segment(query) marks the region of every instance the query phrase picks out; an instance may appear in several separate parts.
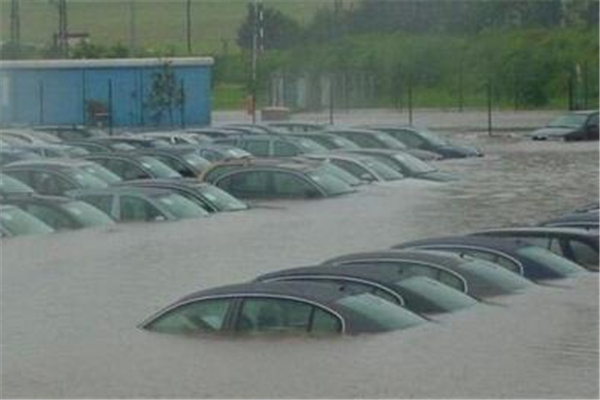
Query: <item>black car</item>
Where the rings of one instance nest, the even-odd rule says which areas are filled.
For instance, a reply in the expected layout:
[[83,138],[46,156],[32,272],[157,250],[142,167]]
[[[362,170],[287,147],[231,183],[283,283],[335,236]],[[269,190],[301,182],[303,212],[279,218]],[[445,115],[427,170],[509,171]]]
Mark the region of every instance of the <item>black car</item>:
[[403,143],[407,148],[424,150],[436,153],[440,155],[444,158],[455,158],[478,157],[483,155],[478,149],[472,147],[453,144],[437,135],[425,128],[419,128],[411,126],[391,125],[365,125],[364,128],[366,128],[386,133]]
[[147,222],[173,220],[204,217],[208,215],[207,211],[198,204],[171,190],[147,187],[130,187],[112,186],[104,189],[84,189],[71,191],[67,194],[73,198],[87,202],[109,215],[115,220],[121,222],[143,221]]
[[3,167],[2,172],[26,184],[35,190],[38,194],[55,195],[61,195],[70,190],[81,188],[102,188],[106,187],[110,184],[120,182],[120,178],[111,172],[96,163],[87,160],[71,159],[42,159],[36,160],[15,162]]
[[445,251],[489,261],[494,263],[534,281],[541,281],[568,277],[585,270],[576,264],[545,249],[525,242],[511,239],[480,236],[451,236],[449,237],[431,238],[403,243],[392,247],[396,249],[417,249]]
[[116,175],[122,180],[148,179],[161,178],[182,178],[181,174],[156,158],[147,155],[128,153],[112,153],[94,154],[84,157],[85,160],[92,161],[102,166]]
[[458,178],[451,174],[439,171],[438,169],[422,160],[403,151],[380,149],[360,149],[346,151],[343,153],[350,153],[366,155],[375,158],[406,177],[411,178],[420,179],[438,182],[448,182],[457,180]]
[[112,225],[116,222],[108,215],[90,204],[64,197],[35,195],[28,195],[30,196],[13,197],[3,200],[4,203],[13,205],[18,207],[39,219],[57,231],[63,230],[78,229],[89,227]]
[[306,163],[295,160],[286,161],[276,160],[266,162],[249,160],[217,165],[206,171],[202,179],[215,185],[236,197],[246,199],[261,199],[284,198],[307,199],[330,197],[355,192],[351,185],[331,171],[331,166],[321,163]]
[[599,231],[600,212],[596,209],[583,212],[574,212],[549,220],[540,223],[539,226],[567,227],[587,229]]
[[54,230],[48,225],[42,221],[19,208],[12,205],[0,204],[0,233],[2,237],[8,237],[25,235],[42,234],[54,232]]
[[323,265],[361,265],[367,268],[372,265],[393,267],[397,270],[399,279],[417,276],[426,276],[432,279],[439,281],[478,299],[518,292],[532,284],[529,280],[515,273],[509,271],[494,263],[465,255],[461,256],[454,254],[436,251],[416,250],[387,250],[349,254],[333,258],[323,262]]
[[593,140],[598,140],[599,136],[599,114],[598,110],[591,110],[587,111],[576,111],[561,116],[552,121],[545,127],[528,134],[534,140],[557,140],[570,141]]
[[170,190],[198,203],[209,212],[213,212],[236,211],[248,209],[247,205],[226,192],[211,184],[193,179],[146,179],[122,182],[119,186],[129,186],[150,187]]
[[433,314],[451,312],[476,305],[477,300],[449,286],[424,276],[415,276],[407,278],[402,278],[402,267],[393,267],[386,265],[350,264],[333,266],[328,265],[294,268],[270,273],[257,277],[256,281],[270,282],[277,281],[297,281],[326,282],[340,286],[360,289],[392,302],[420,314]]
[[597,231],[588,231],[580,229],[555,227],[514,227],[512,228],[504,228],[492,229],[473,233],[472,235],[477,235],[506,238],[519,239],[537,246],[547,249],[560,256],[568,259],[584,267],[589,270],[598,271],[599,257],[599,235]]
[[197,292],[184,297],[163,309],[140,324],[140,328],[157,332],[181,334],[207,333],[214,334],[240,333],[245,334],[345,334],[374,333],[408,328],[425,323],[425,319],[404,308],[364,291],[340,290],[329,285],[309,282],[253,282],[215,288]]

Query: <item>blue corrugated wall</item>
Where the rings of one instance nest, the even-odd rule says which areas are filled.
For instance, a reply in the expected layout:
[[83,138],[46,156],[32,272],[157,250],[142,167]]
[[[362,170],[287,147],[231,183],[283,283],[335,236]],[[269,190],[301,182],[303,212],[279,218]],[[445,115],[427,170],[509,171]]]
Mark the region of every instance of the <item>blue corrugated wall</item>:
[[[153,126],[156,121],[152,119],[150,110],[144,106],[147,100],[153,73],[160,71],[160,67],[140,67],[42,68],[1,68],[0,73],[0,123],[4,125],[25,124],[29,125],[50,124],[85,124],[89,121],[84,104],[89,100],[96,100],[109,104],[109,86],[112,86],[112,122],[114,126]],[[185,104],[182,110],[174,109],[172,125],[180,127],[183,118],[185,125],[206,125],[210,123],[210,88],[211,66],[175,66],[171,67],[175,74],[177,81],[183,84],[185,95]],[[160,124],[165,127],[171,125],[168,115],[165,114]]]

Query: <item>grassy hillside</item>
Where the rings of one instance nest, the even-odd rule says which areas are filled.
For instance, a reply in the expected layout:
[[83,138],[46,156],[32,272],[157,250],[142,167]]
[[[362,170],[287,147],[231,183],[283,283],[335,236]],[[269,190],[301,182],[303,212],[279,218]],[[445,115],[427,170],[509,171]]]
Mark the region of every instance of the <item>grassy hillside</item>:
[[[133,0],[135,5],[135,26],[138,46],[153,48],[173,47],[180,55],[186,52],[186,0]],[[246,12],[248,1],[232,0],[192,0],[192,33],[194,53],[200,54],[222,50],[226,41],[231,52],[237,50],[235,42],[236,32]],[[109,45],[118,42],[129,44],[131,0],[67,0],[69,32],[90,32],[92,42]],[[57,29],[58,21],[57,7],[46,0],[21,0],[20,5],[22,42],[38,44],[50,43],[52,34]],[[315,10],[322,6],[332,4],[331,0],[315,1],[285,0],[267,1],[265,3],[295,18],[302,23],[309,21]],[[6,41],[9,35],[10,1],[0,1],[0,36]]]

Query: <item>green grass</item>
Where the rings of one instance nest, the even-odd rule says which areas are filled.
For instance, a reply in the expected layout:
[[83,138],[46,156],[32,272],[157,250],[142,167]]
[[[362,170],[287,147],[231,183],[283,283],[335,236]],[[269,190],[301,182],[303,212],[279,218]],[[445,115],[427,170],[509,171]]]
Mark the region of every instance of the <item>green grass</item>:
[[[194,54],[206,54],[222,50],[226,44],[231,51],[237,51],[236,38],[237,30],[244,18],[249,1],[231,0],[192,0],[192,46]],[[186,37],[186,0],[134,0],[136,45],[156,49],[173,47],[179,55],[187,54]],[[128,45],[130,38],[130,0],[67,0],[69,32],[88,32],[93,43],[109,45],[119,42]],[[52,33],[57,31],[58,21],[57,7],[46,0],[21,0],[20,4],[21,28],[21,42],[39,45],[51,43]],[[265,0],[264,4],[278,9],[302,23],[308,23],[316,10],[323,6],[330,6],[333,1]],[[10,1],[1,1],[0,6],[0,35],[3,41],[8,40],[10,27]]]
[[244,85],[240,84],[223,83],[215,86],[212,92],[212,108],[216,110],[236,110],[245,109],[246,105],[246,98],[248,94]]

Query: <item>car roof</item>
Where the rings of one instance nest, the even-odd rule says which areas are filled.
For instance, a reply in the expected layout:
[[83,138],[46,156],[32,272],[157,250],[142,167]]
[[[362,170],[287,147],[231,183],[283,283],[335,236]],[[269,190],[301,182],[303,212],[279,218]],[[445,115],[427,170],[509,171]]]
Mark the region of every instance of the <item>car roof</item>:
[[154,178],[152,179],[140,179],[117,182],[112,185],[120,187],[123,186],[158,187],[169,188],[167,187],[180,188],[184,187],[187,188],[195,188],[207,186],[212,186],[211,184],[206,182],[202,182],[194,178]]
[[571,227],[533,226],[535,227],[510,227],[487,229],[472,233],[471,235],[486,234],[492,234],[496,232],[501,233],[509,233],[513,232],[518,233],[522,233],[543,234],[559,236],[563,235],[566,236],[585,236],[598,238],[598,233]]
[[[238,166],[241,168],[265,168],[282,169],[303,172],[313,169],[321,164],[321,162],[297,157],[281,158],[276,158],[253,158],[230,160],[214,164],[214,167],[225,166],[229,165]],[[208,171],[212,170],[212,167],[207,170]]]
[[322,265],[336,265],[351,260],[364,260],[391,259],[402,259],[426,262],[450,267],[459,266],[464,262],[464,258],[458,255],[450,253],[446,253],[438,251],[415,249],[394,249],[389,249],[366,252],[351,253],[329,259],[323,262]]
[[76,168],[88,165],[95,164],[91,161],[86,159],[78,158],[41,158],[39,159],[25,160],[13,162],[3,167],[5,169],[13,167],[22,167],[45,168],[55,169],[72,168]]
[[75,200],[72,198],[59,196],[39,195],[41,194],[32,193],[28,194],[13,195],[8,198],[1,200],[10,204],[29,203],[49,203],[54,205],[57,204],[61,204],[73,202]]
[[249,282],[224,286],[195,292],[184,297],[178,300],[177,303],[184,302],[210,296],[233,295],[269,295],[292,296],[320,303],[324,305],[331,306],[338,300],[348,296],[349,292],[341,290],[336,290],[329,284],[310,282],[285,282]]
[[[150,148],[137,149],[130,152],[126,152],[126,154],[138,154],[143,155],[160,154],[179,155],[197,152],[197,147],[193,145],[183,145],[179,144],[177,145],[173,145],[168,147]],[[118,154],[122,154],[123,153],[115,152]]]
[[419,246],[436,245],[454,245],[458,247],[462,245],[467,246],[475,246],[492,249],[498,251],[504,252],[508,254],[512,254],[521,247],[527,246],[531,246],[531,244],[515,239],[505,238],[501,238],[486,236],[464,235],[466,236],[455,236],[437,237],[405,242],[392,247],[394,249],[400,249],[411,248]]
[[68,194],[73,196],[82,195],[116,195],[114,194],[124,195],[128,194],[135,195],[143,195],[151,197],[165,195],[174,193],[171,190],[160,188],[140,186],[126,186],[117,185],[104,188],[90,189],[77,189],[69,191]]

